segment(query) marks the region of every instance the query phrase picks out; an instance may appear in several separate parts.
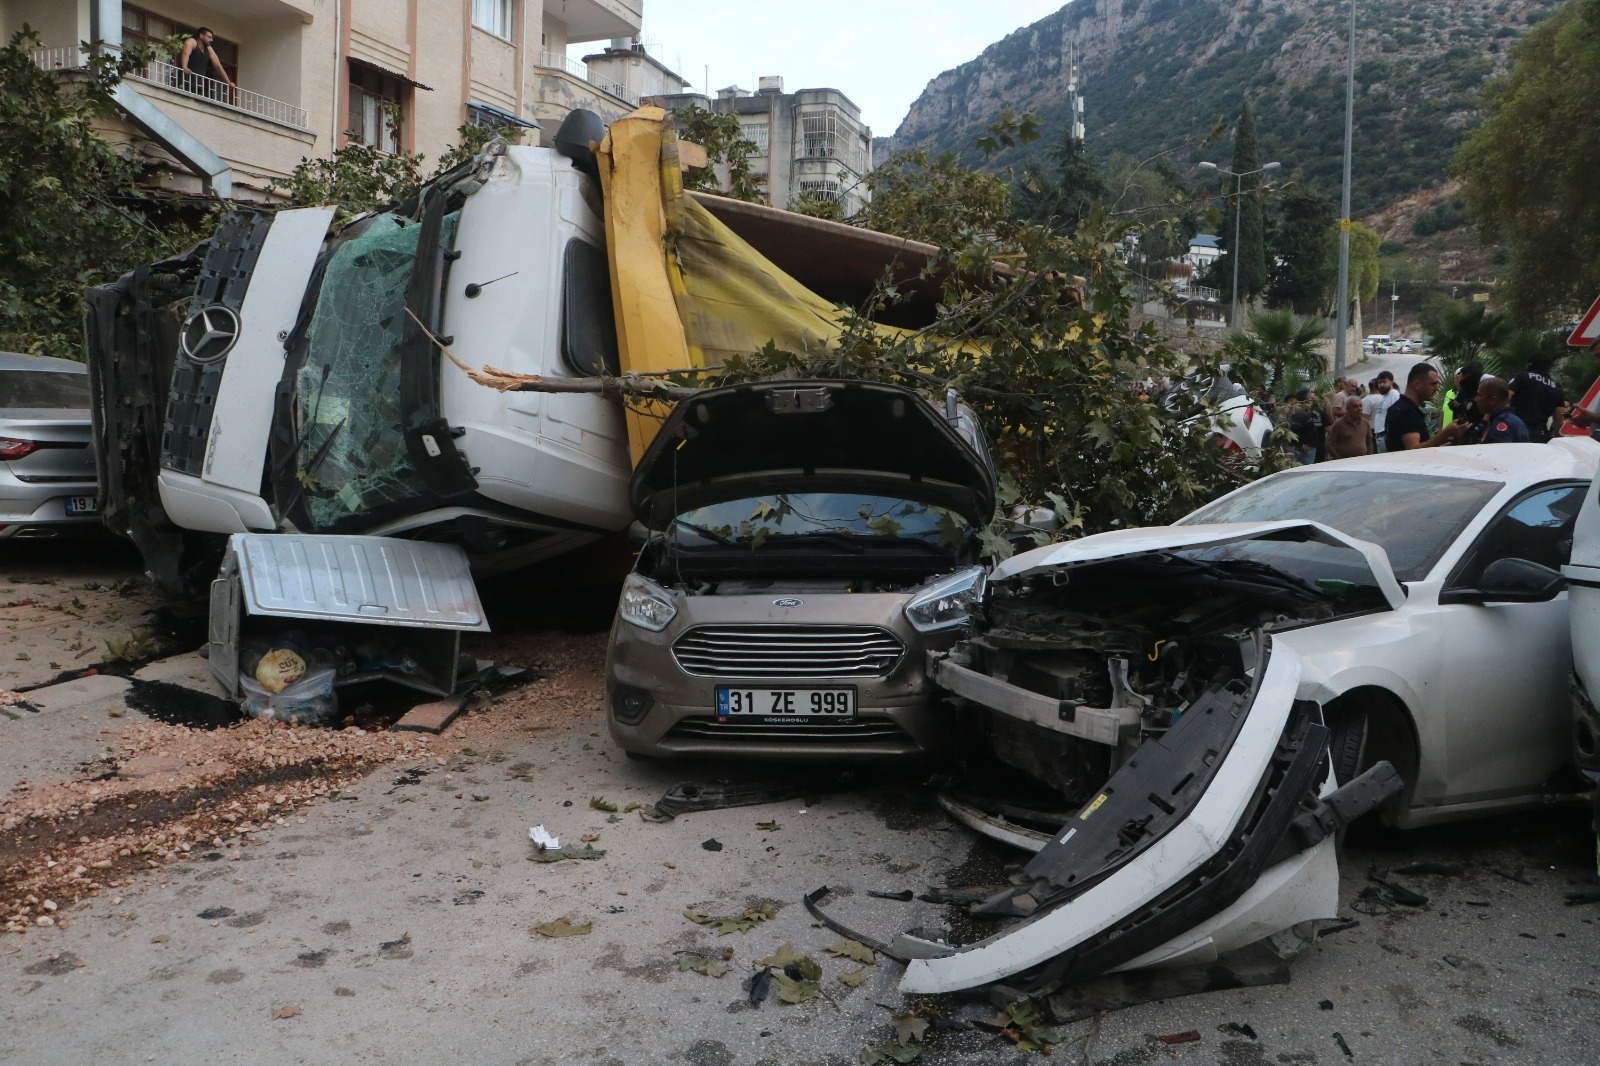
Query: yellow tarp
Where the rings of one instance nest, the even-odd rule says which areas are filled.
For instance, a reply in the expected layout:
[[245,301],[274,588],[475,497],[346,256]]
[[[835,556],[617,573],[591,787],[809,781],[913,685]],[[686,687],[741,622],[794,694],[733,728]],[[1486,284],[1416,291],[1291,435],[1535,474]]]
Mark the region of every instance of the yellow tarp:
[[[836,342],[842,330],[841,316],[833,306],[788,276],[683,192],[676,137],[667,113],[659,107],[644,107],[612,125],[598,152],[622,372],[656,372],[720,365],[729,354],[752,354],[770,341],[787,351],[814,351]],[[628,423],[632,456],[636,463],[656,431],[664,410],[629,411]]]

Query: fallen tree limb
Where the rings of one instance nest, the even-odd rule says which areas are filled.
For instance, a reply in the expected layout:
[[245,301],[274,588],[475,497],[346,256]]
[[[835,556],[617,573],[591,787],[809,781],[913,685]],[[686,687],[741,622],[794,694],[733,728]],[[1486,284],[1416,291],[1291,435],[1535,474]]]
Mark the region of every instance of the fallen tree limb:
[[[506,371],[486,365],[480,369],[470,367],[424,325],[408,307],[404,311],[441,351],[475,383],[503,392],[514,391],[590,394],[617,399],[683,400],[697,394],[702,388],[676,385],[655,378],[662,376],[631,373],[615,377],[609,376],[570,378],[550,378]],[[669,373],[694,374],[706,370],[687,370]]]

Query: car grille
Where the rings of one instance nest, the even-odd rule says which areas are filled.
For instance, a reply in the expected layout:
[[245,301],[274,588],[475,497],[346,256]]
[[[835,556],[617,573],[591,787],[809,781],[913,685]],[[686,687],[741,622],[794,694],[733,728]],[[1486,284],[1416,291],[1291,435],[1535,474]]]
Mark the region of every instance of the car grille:
[[901,659],[905,648],[899,639],[885,630],[868,626],[765,625],[761,626],[701,626],[690,630],[675,642],[672,654],[683,672],[698,677],[784,680],[871,678],[886,676]]
[[742,723],[725,723],[711,717],[688,717],[681,720],[668,731],[667,739],[775,741],[850,744],[872,743],[889,744],[901,747],[913,747],[915,743],[907,732],[890,720],[880,719],[848,723],[818,724],[795,723],[785,724]]

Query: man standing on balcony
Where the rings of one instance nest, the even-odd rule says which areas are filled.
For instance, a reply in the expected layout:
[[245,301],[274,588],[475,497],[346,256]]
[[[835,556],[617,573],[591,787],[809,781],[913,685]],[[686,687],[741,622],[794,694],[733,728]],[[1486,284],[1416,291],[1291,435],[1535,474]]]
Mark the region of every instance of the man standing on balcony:
[[[193,94],[229,102],[237,86],[232,82],[212,46],[215,39],[214,33],[208,27],[200,27],[184,43],[178,64],[185,75],[185,89]],[[227,93],[220,93],[203,78],[220,82],[227,87]]]

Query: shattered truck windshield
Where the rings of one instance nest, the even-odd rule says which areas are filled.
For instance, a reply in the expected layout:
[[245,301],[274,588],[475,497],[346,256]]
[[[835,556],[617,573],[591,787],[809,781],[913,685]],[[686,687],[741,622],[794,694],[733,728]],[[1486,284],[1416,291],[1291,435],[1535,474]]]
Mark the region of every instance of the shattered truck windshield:
[[[406,302],[426,224],[393,213],[372,218],[359,234],[343,242],[328,258],[306,332],[305,356],[294,379],[293,414],[297,447],[293,453],[294,477],[310,527],[319,532],[350,528],[354,519],[377,512],[398,512],[429,497],[429,488],[410,457],[406,444],[402,378],[405,357]],[[452,248],[460,211],[444,215],[437,240],[442,248]]]

